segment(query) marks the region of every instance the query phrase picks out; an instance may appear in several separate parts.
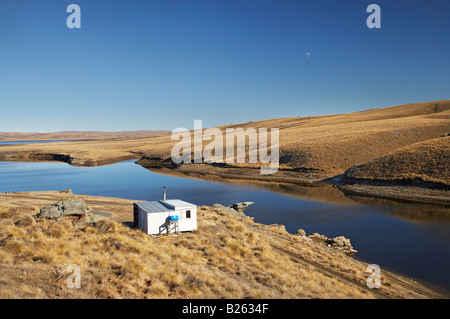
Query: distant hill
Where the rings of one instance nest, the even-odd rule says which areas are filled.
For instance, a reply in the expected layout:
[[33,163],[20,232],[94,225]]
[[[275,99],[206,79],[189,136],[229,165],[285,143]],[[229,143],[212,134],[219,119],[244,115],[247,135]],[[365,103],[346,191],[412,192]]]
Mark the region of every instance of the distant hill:
[[97,140],[101,139],[124,138],[135,138],[153,136],[153,135],[169,133],[169,131],[163,130],[138,130],[136,131],[105,132],[103,131],[65,131],[46,133],[32,132],[28,133],[22,132],[0,132],[0,141],[33,141],[56,140]]
[[[403,147],[428,140],[437,138],[450,131],[450,100],[410,104],[376,109],[346,114],[306,117],[282,118],[236,124],[219,127],[224,133],[227,128],[279,128],[280,144],[280,168],[305,172],[321,172],[331,174],[341,174],[354,165],[362,164],[392,152]],[[153,159],[158,158],[165,159],[170,158],[170,151],[175,142],[165,137],[155,142],[152,148],[145,150],[147,157]],[[237,166],[244,167],[257,167],[260,165],[244,163]],[[204,141],[204,147],[210,142]]]
[[[104,165],[127,159],[140,159],[138,163],[147,168],[167,167],[185,174],[191,171],[199,175],[237,176],[242,179],[256,177],[270,181],[280,181],[299,182],[303,181],[314,182],[343,174],[353,166],[368,163],[411,145],[440,138],[444,133],[450,133],[450,100],[443,100],[394,106],[346,114],[306,117],[293,117],[226,125],[218,128],[224,133],[227,128],[268,128],[279,128],[280,170],[273,176],[260,177],[259,171],[260,163],[247,163],[226,165],[204,165],[204,169],[199,165],[183,165],[177,168],[171,161],[171,150],[178,141],[172,140],[168,131],[143,131],[110,133],[102,132],[65,132],[37,134],[29,133],[16,133],[15,138],[24,140],[24,138],[45,140],[93,139],[95,140],[83,142],[11,145],[0,146],[0,160],[4,161],[13,160],[62,160],[73,165],[84,166]],[[442,179],[442,170],[449,170],[444,166],[439,166],[435,159],[441,158],[448,138],[420,146],[420,157],[413,157],[412,153],[398,153],[396,167],[402,167],[402,174],[416,173],[416,164],[427,168],[426,179]],[[369,175],[369,167],[376,169],[375,164],[367,164],[366,169],[359,168],[357,174]],[[12,139],[14,133],[0,133],[0,139]],[[416,161],[415,165],[401,164],[403,156],[405,161]],[[444,143],[440,147],[434,148],[433,143]],[[208,145],[211,141],[204,139],[203,146]],[[432,151],[423,151],[427,146],[432,147]],[[381,174],[391,174],[379,172],[373,172],[374,176]],[[224,142],[224,155],[226,143]]]
[[250,124],[268,127],[280,127],[280,164],[289,168],[341,173],[354,165],[361,164],[387,154],[405,146],[431,139],[438,138],[450,130],[450,100],[402,105],[347,114],[333,115],[314,117],[277,119]]

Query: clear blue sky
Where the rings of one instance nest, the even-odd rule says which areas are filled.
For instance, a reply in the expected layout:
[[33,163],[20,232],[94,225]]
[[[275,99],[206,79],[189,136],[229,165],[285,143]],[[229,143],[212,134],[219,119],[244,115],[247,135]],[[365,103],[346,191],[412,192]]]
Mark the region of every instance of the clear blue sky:
[[[335,114],[420,101],[450,99],[450,0],[388,0],[270,0],[177,0],[122,1],[74,0],[0,0],[0,131],[123,130],[192,128],[194,119],[202,119],[205,127],[279,117]],[[372,2],[381,6],[382,29],[368,29],[366,8]],[[66,8],[71,2],[81,6],[81,29],[68,29]]]

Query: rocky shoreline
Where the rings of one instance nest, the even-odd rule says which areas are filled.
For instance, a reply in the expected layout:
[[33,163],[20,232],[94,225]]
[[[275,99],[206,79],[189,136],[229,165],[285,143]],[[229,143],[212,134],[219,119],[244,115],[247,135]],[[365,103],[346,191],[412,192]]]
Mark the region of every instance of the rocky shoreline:
[[391,180],[365,179],[360,179],[349,176],[346,171],[344,174],[338,174],[314,170],[300,170],[280,169],[275,175],[263,175],[259,174],[259,168],[239,167],[231,165],[185,164],[181,165],[173,163],[170,158],[164,159],[156,157],[150,157],[144,156],[136,162],[136,163],[154,172],[159,173],[189,177],[197,177],[201,179],[210,178],[212,175],[225,180],[248,181],[258,181],[272,183],[289,183],[297,185],[314,187],[325,183],[330,184],[337,188],[345,194],[352,195],[387,199],[411,202],[428,202],[442,204],[450,204],[450,186],[442,183],[426,181],[415,179],[395,179]]
[[314,188],[327,184],[331,185],[347,196],[357,196],[408,202],[417,203],[430,203],[447,205],[450,204],[450,187],[446,185],[438,183],[402,180],[382,181],[360,180],[348,178],[345,174],[337,175],[331,173],[312,171],[314,172],[302,172],[285,170],[281,170],[275,174],[270,176],[259,174],[259,169],[253,168],[229,167],[219,167],[203,164],[171,165],[169,160],[165,161],[164,165],[156,160],[150,162],[139,160],[136,163],[156,173],[185,177],[192,177],[202,179],[211,179],[213,175],[216,180],[243,182],[247,181],[262,182],[276,184],[283,183]]

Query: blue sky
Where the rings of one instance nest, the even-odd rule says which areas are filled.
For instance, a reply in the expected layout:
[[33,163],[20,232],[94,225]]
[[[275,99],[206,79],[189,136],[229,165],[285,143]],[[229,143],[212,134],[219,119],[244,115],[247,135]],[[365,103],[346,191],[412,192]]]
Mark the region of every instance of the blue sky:
[[[192,128],[194,119],[202,119],[204,127],[282,117],[344,113],[413,102],[450,99],[450,2],[446,0],[415,1],[353,0],[216,0],[82,1],[0,0],[0,131],[33,131],[92,130],[115,131],[123,130]],[[381,7],[382,29],[368,29],[366,7],[374,2]],[[68,29],[66,8],[71,2],[81,6],[81,29]]]

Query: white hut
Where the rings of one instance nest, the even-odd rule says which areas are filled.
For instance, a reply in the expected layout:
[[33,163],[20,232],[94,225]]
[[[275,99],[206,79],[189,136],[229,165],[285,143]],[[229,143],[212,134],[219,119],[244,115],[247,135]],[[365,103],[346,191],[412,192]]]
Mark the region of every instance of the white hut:
[[197,228],[197,205],[176,199],[174,200],[166,200],[164,191],[164,200],[141,202],[134,203],[134,225],[143,231],[148,234],[164,234],[191,231],[195,231]]

